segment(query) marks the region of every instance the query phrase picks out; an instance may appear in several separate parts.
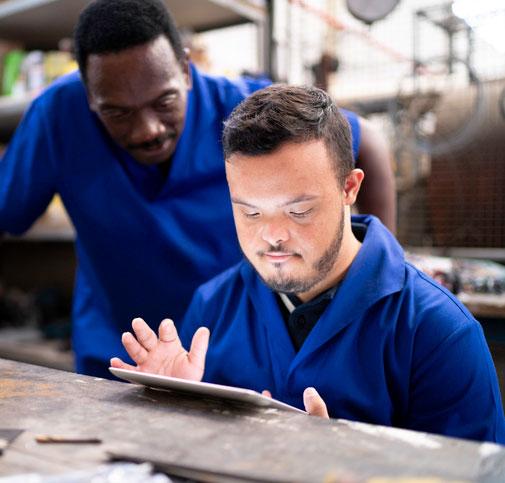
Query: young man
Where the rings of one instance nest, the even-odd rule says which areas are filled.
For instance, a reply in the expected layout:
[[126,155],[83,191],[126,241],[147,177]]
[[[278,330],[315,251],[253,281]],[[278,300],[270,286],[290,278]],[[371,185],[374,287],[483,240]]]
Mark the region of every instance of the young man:
[[[141,313],[154,322],[169,314],[180,320],[198,286],[240,259],[225,176],[221,141],[223,121],[240,101],[260,86],[252,81],[233,81],[203,75],[190,65],[174,23],[163,2],[156,0],[96,0],[81,13],[76,29],[75,44],[80,72],[62,78],[35,101],[25,116],[0,163],[0,230],[16,234],[24,232],[45,209],[55,192],[59,193],[76,229],[78,266],[73,306],[73,344],[78,372],[106,377],[109,358],[123,349],[118,339],[132,317]],[[375,150],[369,147],[377,143],[365,127],[362,147],[371,170],[380,163],[381,145]],[[360,129],[356,115],[347,113],[353,127],[356,155],[360,147]],[[382,166],[389,180],[391,170],[385,157]],[[376,183],[382,187],[381,177],[376,175]]]
[[181,328],[181,342],[172,321],[164,320],[159,327],[159,339],[141,318],[133,320],[134,337],[130,332],[123,335],[122,342],[137,366],[131,366],[116,358],[111,360],[112,366],[268,391],[276,398],[305,409],[310,413],[488,441],[505,442],[505,425],[495,370],[480,325],[454,296],[405,261],[402,249],[388,230],[373,216],[351,217],[350,208],[355,201],[363,179],[363,171],[353,168],[350,134],[342,114],[323,91],[313,88],[273,86],[257,92],[237,106],[226,124],[223,137],[228,182],[239,243],[246,259],[202,286],[196,293]]

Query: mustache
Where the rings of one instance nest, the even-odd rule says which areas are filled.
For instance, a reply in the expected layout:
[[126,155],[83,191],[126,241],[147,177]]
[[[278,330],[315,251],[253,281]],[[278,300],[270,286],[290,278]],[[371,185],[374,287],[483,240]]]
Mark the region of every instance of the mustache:
[[129,144],[127,149],[135,150],[142,149],[140,150],[155,148],[159,147],[165,142],[170,139],[175,138],[175,133],[168,133],[162,136],[159,136],[151,140],[142,143],[134,144]]

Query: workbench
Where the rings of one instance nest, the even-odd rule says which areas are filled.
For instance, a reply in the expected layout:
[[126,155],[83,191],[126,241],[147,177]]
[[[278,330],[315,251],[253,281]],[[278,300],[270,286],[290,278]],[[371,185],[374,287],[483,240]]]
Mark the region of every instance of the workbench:
[[[0,476],[28,473],[55,474],[96,467],[112,458],[135,462],[150,461],[157,470],[165,470],[174,475],[192,477],[191,481],[352,482],[417,481],[484,481],[488,483],[505,481],[505,447],[341,420],[326,420],[276,409],[258,408],[151,389],[141,386],[89,377],[28,364],[0,359],[0,429],[23,429],[0,456]],[[83,438],[98,438],[100,444],[66,443],[38,443],[35,439],[39,434]]]

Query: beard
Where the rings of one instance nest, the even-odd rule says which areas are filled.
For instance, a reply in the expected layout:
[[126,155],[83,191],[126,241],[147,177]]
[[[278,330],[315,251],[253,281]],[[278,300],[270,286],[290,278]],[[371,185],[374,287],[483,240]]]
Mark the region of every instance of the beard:
[[[309,275],[311,276],[296,278],[282,273],[282,264],[273,264],[279,270],[276,275],[266,278],[262,276],[254,266],[250,260],[246,258],[258,275],[269,288],[276,292],[297,294],[307,292],[312,289],[329,275],[333,268],[340,252],[343,237],[344,227],[344,209],[342,208],[341,216],[337,231],[331,243],[319,259],[312,264],[313,274]],[[283,249],[282,245],[277,246],[272,246],[265,252],[272,251],[290,251]],[[298,253],[293,255],[301,257]]]

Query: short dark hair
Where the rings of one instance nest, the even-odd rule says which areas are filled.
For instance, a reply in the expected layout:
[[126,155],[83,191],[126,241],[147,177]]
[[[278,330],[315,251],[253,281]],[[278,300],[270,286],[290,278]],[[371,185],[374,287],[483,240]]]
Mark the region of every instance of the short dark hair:
[[346,119],[327,93],[320,89],[313,87],[291,86],[283,84],[276,84],[255,92],[239,104],[232,112],[224,126],[223,137],[223,144],[225,159],[236,153],[252,156],[271,153],[283,144],[289,142],[299,143],[322,139],[333,161],[333,165],[338,180],[343,183],[344,179],[354,167],[350,127]]
[[152,41],[164,34],[169,41],[179,62],[184,60],[184,51],[181,39],[174,20],[162,0],[95,0],[82,11],[75,28],[74,37],[76,57],[82,77],[86,81],[86,70],[88,57],[92,54],[103,54],[116,52]]

